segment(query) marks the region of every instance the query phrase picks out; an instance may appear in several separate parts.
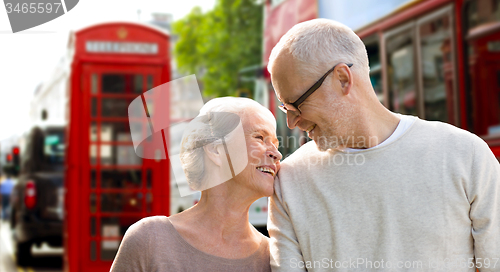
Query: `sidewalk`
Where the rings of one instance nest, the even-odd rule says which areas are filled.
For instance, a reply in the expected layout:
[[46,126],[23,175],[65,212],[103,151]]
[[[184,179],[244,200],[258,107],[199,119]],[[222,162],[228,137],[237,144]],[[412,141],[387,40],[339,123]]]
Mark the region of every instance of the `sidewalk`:
[[7,222],[0,221],[0,271],[10,272],[21,271],[34,271],[32,270],[27,270],[20,268],[16,267],[15,263],[15,259],[13,253],[12,243],[11,242],[9,226]]

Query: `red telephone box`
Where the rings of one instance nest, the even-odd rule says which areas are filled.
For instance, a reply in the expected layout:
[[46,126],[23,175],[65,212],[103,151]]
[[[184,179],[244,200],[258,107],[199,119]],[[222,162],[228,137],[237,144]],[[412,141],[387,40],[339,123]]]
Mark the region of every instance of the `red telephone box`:
[[[83,271],[109,271],[123,235],[129,226],[144,217],[155,215],[169,215],[169,172],[170,166],[168,160],[157,160],[143,159],[135,154],[128,119],[128,106],[137,97],[149,90],[170,80],[169,37],[165,32],[150,26],[131,23],[107,23],[92,26],[76,32],[70,40],[69,50],[74,54],[72,59],[68,106],[69,119],[65,190],[64,271],[78,272]],[[168,107],[170,101],[161,101],[162,106]]]

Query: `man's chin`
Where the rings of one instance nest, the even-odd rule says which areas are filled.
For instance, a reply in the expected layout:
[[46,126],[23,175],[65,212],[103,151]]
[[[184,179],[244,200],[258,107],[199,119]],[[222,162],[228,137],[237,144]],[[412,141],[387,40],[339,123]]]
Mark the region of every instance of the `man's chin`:
[[319,137],[319,139],[314,139],[313,137],[313,140],[315,143],[318,150],[322,152],[335,149],[339,146],[337,142],[331,141],[326,141],[328,140],[324,137]]

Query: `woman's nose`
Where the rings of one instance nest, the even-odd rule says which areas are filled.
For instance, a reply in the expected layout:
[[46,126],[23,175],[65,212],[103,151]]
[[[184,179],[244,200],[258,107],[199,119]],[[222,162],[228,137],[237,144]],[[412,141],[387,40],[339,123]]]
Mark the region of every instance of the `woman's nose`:
[[281,154],[278,150],[273,144],[271,148],[268,152],[268,156],[272,158],[275,161],[280,161],[282,159],[282,155]]

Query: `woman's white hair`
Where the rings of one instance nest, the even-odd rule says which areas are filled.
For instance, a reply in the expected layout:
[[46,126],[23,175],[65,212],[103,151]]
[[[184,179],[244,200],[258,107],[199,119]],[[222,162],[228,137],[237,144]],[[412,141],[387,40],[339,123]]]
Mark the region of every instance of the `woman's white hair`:
[[[209,142],[212,144],[222,144],[221,140],[213,141],[214,129],[218,131],[229,131],[233,125],[224,118],[212,118],[209,126],[200,126],[184,135],[181,145],[180,156],[181,161],[187,180],[188,184],[192,189],[197,190],[202,187],[202,183],[205,176],[205,167],[204,156],[205,152],[203,148],[195,148],[196,144],[202,142]],[[246,114],[250,114],[257,111],[263,113],[274,120],[273,114],[266,108],[257,102],[249,98],[233,97],[224,97],[220,98],[215,98],[209,101],[202,107],[198,116],[217,116],[212,113],[233,113],[239,116],[242,122]],[[231,135],[228,135],[226,142],[231,142]]]
[[304,77],[312,75],[317,76],[323,74],[334,65],[338,63],[352,63],[355,65],[350,69],[361,73],[361,75],[368,75],[369,69],[368,58],[366,48],[360,38],[348,27],[336,21],[325,19],[315,19],[297,24],[293,27],[284,35],[273,49],[269,58],[268,69],[271,72],[275,59],[286,49],[300,65],[300,71],[297,71]]

